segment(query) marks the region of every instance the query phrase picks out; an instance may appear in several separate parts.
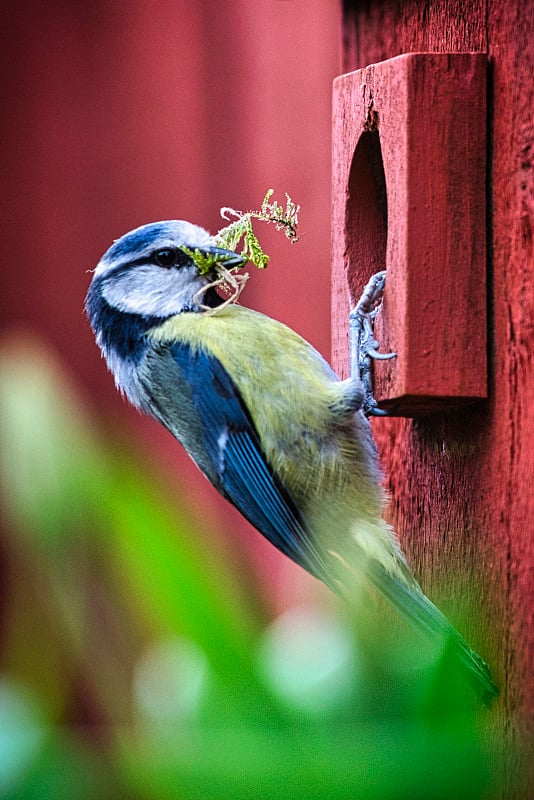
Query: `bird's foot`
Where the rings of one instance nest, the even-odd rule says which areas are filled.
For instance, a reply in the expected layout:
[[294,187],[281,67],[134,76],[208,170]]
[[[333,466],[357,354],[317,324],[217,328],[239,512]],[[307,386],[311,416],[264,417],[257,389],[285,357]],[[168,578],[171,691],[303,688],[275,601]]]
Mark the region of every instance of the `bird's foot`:
[[363,410],[366,416],[388,416],[391,412],[383,409],[379,409],[374,394],[372,367],[372,359],[383,360],[394,358],[396,353],[380,353],[377,349],[379,345],[374,336],[374,320],[379,309],[384,289],[386,277],[386,272],[382,271],[373,275],[367,284],[355,308],[349,314],[349,327],[351,358],[351,375],[362,382],[364,393]]

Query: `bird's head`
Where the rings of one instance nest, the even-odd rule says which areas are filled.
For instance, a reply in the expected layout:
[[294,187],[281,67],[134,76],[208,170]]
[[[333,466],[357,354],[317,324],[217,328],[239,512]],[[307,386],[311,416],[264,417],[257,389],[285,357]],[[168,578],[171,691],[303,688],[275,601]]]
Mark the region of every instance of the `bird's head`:
[[182,248],[209,253],[226,266],[238,266],[243,260],[238,254],[216,247],[212,236],[204,229],[185,221],[173,220],[146,224],[127,233],[113,243],[102,257],[95,270],[88,296],[88,312],[94,327],[95,320],[92,311],[102,302],[112,309],[125,314],[162,319],[180,312],[198,310],[198,300],[201,296],[203,305],[216,305],[221,301],[214,290],[208,289],[202,298],[202,289],[212,281],[214,276],[209,273],[201,275],[193,261]]

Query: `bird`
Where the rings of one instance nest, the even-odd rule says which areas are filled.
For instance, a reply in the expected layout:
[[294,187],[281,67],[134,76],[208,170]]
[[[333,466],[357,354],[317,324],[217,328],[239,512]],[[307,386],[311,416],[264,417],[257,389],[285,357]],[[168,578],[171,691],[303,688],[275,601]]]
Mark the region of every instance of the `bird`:
[[[166,220],[138,226],[113,242],[94,269],[86,300],[86,311],[98,345],[120,392],[138,409],[161,423],[181,444],[214,487],[274,546],[349,602],[359,595],[356,587],[372,587],[418,630],[453,649],[458,664],[480,699],[488,705],[499,692],[486,662],[475,653],[445,615],[427,598],[410,569],[393,530],[383,518],[385,495],[378,456],[367,414],[374,411],[354,360],[350,378],[341,380],[321,354],[292,329],[266,315],[236,303],[225,302],[217,290],[214,271],[200,274],[191,253],[200,251],[228,269],[239,268],[245,259],[237,253],[217,246],[215,237],[202,227],[183,220]],[[351,328],[362,318],[361,302],[351,316]],[[363,312],[367,333],[371,313]]]

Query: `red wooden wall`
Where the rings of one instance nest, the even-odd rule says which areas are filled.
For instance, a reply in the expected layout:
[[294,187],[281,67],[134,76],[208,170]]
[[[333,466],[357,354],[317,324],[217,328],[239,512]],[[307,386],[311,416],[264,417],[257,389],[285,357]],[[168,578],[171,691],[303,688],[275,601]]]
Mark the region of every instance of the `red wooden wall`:
[[[0,53],[3,106],[2,183],[2,208],[0,322],[4,335],[22,327],[36,332],[66,362],[100,424],[137,442],[147,461],[157,465],[218,532],[225,530],[233,557],[242,547],[244,574],[248,557],[269,586],[266,599],[279,592],[282,605],[303,581],[314,592],[316,583],[261,539],[211,488],[163,428],[140,416],[120,399],[100,357],[82,307],[92,268],[113,239],[142,222],[183,217],[215,230],[220,226],[219,207],[256,208],[270,186],[282,197],[286,190],[301,206],[302,241],[294,247],[266,228],[264,235],[272,260],[269,270],[251,276],[245,302],[292,325],[328,356],[330,272],[330,114],[332,78],[339,72],[339,8],[329,0],[257,3],[238,0],[229,3],[180,0],[74,3],[40,3],[33,0],[9,0],[4,3]],[[303,274],[313,276],[305,288],[307,303],[301,303]]]
[[[489,399],[467,408],[417,419],[374,420],[373,424],[391,496],[389,515],[427,591],[453,619],[463,601],[471,610],[469,637],[494,665],[503,694],[494,713],[497,739],[507,730],[511,742],[532,740],[534,733],[534,492],[534,280],[532,254],[532,228],[534,208],[534,184],[532,180],[534,40],[534,5],[526,0],[416,0],[394,3],[378,0],[363,3],[346,1],[344,9],[344,73],[406,52],[488,52],[488,97],[487,232],[488,268]],[[505,786],[512,784],[519,769],[516,754],[507,762]],[[532,772],[517,796],[526,797],[532,788]],[[464,319],[466,326],[477,326],[478,319]],[[342,370],[343,353],[333,354]]]

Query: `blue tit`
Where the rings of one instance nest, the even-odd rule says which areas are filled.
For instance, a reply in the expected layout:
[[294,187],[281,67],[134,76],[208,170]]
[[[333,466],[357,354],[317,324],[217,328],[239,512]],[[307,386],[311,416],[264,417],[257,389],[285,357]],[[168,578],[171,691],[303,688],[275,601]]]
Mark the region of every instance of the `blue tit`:
[[208,231],[185,221],[162,221],[141,226],[116,240],[96,265],[85,306],[98,344],[119,388],[133,405],[160,422],[178,440],[211,483],[279,550],[340,594],[354,600],[356,586],[372,586],[405,617],[435,640],[450,642],[465,673],[485,702],[498,693],[486,664],[423,593],[409,569],[393,531],[382,518],[384,499],[376,451],[368,421],[361,408],[365,396],[358,376],[341,381],[321,355],[290,328],[262,314],[236,304],[223,305],[210,274],[200,275],[192,259],[182,248],[209,253],[228,267],[241,264],[240,255],[217,248]]

